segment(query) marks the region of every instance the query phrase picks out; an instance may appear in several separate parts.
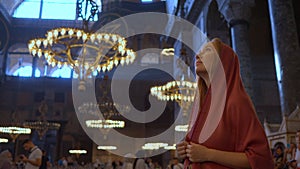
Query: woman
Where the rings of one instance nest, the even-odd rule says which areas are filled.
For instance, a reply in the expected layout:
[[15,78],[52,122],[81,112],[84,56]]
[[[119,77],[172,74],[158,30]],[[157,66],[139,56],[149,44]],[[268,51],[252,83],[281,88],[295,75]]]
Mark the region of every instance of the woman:
[[245,168],[262,169],[274,169],[272,157],[264,131],[257,117],[252,103],[243,86],[240,75],[238,57],[230,47],[223,43],[219,39],[215,39],[205,45],[196,57],[196,73],[198,77],[198,81],[199,93],[195,100],[191,118],[190,129],[185,140],[177,145],[177,150],[178,154],[181,158],[185,158],[185,168],[210,169]]
[[12,161],[12,157],[11,153],[7,150],[5,150],[1,152],[0,155],[0,169],[11,169],[12,167],[12,163],[11,165]]
[[275,153],[273,159],[275,167],[275,169],[282,169],[284,166],[284,154],[282,148],[278,146],[277,148],[276,146]]

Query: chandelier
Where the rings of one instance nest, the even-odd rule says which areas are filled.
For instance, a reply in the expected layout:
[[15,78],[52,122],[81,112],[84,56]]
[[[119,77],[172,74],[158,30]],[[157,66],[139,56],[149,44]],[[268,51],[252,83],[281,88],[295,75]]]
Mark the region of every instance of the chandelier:
[[38,134],[40,139],[42,139],[44,135],[45,135],[48,130],[58,130],[60,128],[60,124],[58,123],[53,122],[49,122],[45,120],[45,114],[47,113],[48,109],[48,107],[45,100],[41,102],[41,104],[38,109],[41,114],[40,119],[38,121],[26,122],[23,123],[24,126],[34,130],[37,131]]
[[150,92],[152,96],[154,96],[158,98],[158,100],[167,101],[176,101],[183,109],[183,115],[186,116],[193,100],[194,100],[197,83],[189,81],[183,81],[173,81],[169,82],[164,85],[160,86],[154,86],[150,88]]
[[114,120],[108,119],[102,120],[98,119],[100,120],[86,120],[85,122],[87,127],[90,128],[98,129],[102,132],[104,140],[106,140],[108,134],[111,129],[122,128],[126,127],[125,126],[125,121],[119,120]]
[[160,142],[157,142],[153,143],[145,143],[142,147],[143,150],[154,150],[163,149],[161,148],[168,150],[175,150],[176,148],[176,144],[170,145],[167,143]]
[[[158,100],[167,101],[176,101],[183,109],[183,116],[187,115],[187,112],[191,104],[194,100],[195,95],[197,87],[197,83],[190,80],[190,70],[188,66],[185,64],[189,63],[186,52],[185,48],[182,48],[180,51],[181,58],[177,59],[177,66],[180,70],[181,73],[180,78],[182,80],[176,80],[168,82],[166,84],[159,86],[154,86],[150,88],[150,91],[151,95],[157,97]],[[168,54],[169,57],[170,55],[174,56],[174,50],[172,47],[171,49],[167,49],[164,53]],[[184,61],[183,63],[181,60],[182,58]],[[187,76],[183,75],[187,74]]]
[[23,126],[20,122],[18,122],[16,114],[16,111],[14,111],[11,113],[11,117],[12,121],[11,123],[5,123],[0,125],[0,133],[4,133],[9,134],[12,140],[12,142],[16,142],[15,141],[21,133],[22,134],[31,134],[31,129]]
[[0,138],[0,143],[8,143],[8,139],[4,138]]
[[194,100],[194,96],[196,87],[197,87],[197,83],[192,82],[188,81],[173,81],[166,83],[167,84],[161,86],[157,86],[151,87],[150,92],[151,90],[151,95],[156,96],[159,100],[168,101],[176,101],[180,103],[183,101],[188,102],[190,102]]
[[92,128],[106,129],[117,128],[124,128],[125,126],[125,122],[120,120],[87,120],[86,123],[87,127]]
[[22,127],[17,125],[13,125],[9,126],[4,126],[0,127],[0,131],[1,133],[5,133],[9,134],[12,139],[13,142],[15,142],[15,141],[20,134],[29,134],[31,133],[31,129],[29,128]]
[[109,93],[110,89],[110,87],[107,75],[104,75],[103,78],[98,81],[96,81],[97,91],[96,89],[97,102],[85,102],[81,104],[78,108],[78,110],[81,114],[92,115],[98,117],[102,117],[100,116],[100,112],[105,120],[109,119],[113,116],[120,116],[124,113],[128,113],[131,109],[130,106],[123,104],[118,103],[113,101],[112,98]]
[[109,71],[120,64],[123,65],[132,63],[135,59],[136,55],[134,51],[131,49],[126,48],[127,42],[124,37],[117,34],[109,33],[93,33],[88,30],[88,22],[93,19],[98,10],[97,4],[92,0],[86,0],[85,7],[91,6],[91,13],[89,17],[82,15],[83,0],[77,0],[78,18],[82,18],[83,25],[83,29],[71,28],[56,28],[48,31],[45,38],[39,38],[30,40],[28,44],[28,48],[31,55],[40,57],[43,57],[50,66],[59,68],[66,66],[71,67],[78,76],[79,82],[78,90],[85,90],[85,82],[87,78],[92,76],[95,71],[101,72]]
[[102,146],[97,146],[97,149],[100,150],[116,150],[117,148],[117,146],[115,146],[109,145],[111,146],[107,145],[100,145]]
[[[130,107],[125,105],[121,105],[113,102],[109,100],[106,101],[100,103],[86,102],[79,106],[78,109],[80,113],[84,114],[88,114],[96,116],[99,116],[98,112],[100,112],[97,110],[100,110],[105,120],[111,117],[112,116],[119,116],[123,113],[128,112],[130,111]],[[118,110],[120,111],[122,112],[118,112]]]

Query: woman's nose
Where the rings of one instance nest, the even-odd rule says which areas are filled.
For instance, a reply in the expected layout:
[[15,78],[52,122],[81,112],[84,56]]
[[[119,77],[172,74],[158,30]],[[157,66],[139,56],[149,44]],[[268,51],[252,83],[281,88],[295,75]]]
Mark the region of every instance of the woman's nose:
[[197,54],[196,57],[197,60],[202,60],[203,59],[203,55],[199,54]]

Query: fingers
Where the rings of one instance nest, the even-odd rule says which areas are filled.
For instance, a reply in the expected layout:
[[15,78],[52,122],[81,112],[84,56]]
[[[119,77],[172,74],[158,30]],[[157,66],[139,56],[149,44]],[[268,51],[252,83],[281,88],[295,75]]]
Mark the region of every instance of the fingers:
[[186,158],[186,150],[188,143],[185,141],[181,142],[176,145],[177,152],[179,157],[182,158]]
[[188,142],[184,141],[181,142],[176,145],[177,147],[184,146],[188,145]]

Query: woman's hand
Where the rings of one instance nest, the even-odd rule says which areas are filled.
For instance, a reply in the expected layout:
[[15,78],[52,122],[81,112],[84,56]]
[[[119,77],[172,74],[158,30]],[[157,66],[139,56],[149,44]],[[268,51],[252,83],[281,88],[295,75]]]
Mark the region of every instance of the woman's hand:
[[187,157],[186,149],[187,149],[188,142],[184,141],[181,142],[176,145],[176,148],[179,158],[182,158],[183,159]]
[[210,153],[210,149],[209,149],[206,147],[202,145],[193,143],[191,142],[188,146],[187,144],[186,154],[190,161],[193,162],[202,162],[209,161]]

